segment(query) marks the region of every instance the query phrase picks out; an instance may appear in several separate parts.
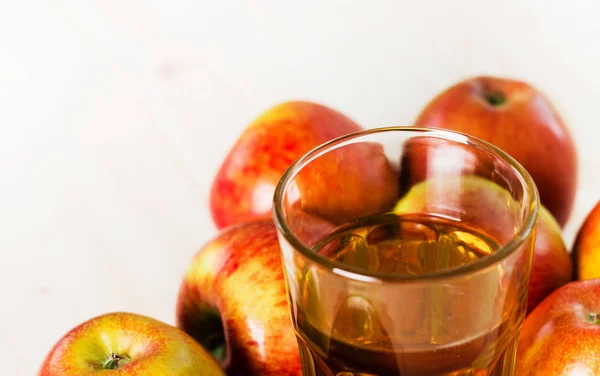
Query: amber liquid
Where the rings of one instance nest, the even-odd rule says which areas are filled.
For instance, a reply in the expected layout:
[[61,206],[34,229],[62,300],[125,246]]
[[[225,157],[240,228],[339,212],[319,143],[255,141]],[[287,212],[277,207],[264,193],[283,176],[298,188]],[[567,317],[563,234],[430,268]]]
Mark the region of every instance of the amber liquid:
[[[517,297],[511,302],[503,301],[500,307],[494,306],[494,296],[505,287],[501,275],[490,273],[491,277],[457,284],[455,290],[434,287],[436,284],[382,287],[380,295],[351,293],[335,302],[331,297],[316,296],[316,283],[310,275],[303,277],[303,302],[297,314],[297,333],[306,375],[367,376],[373,375],[390,376],[491,376],[512,375],[519,318],[512,314],[510,305],[516,304]],[[392,213],[365,218],[343,225],[314,247],[314,251],[322,254],[342,264],[363,270],[415,275],[457,267],[489,255],[500,247],[498,243],[489,237],[457,222],[430,216],[399,216]],[[334,286],[317,287],[326,293]],[[336,291],[335,296],[344,295],[344,291]]]

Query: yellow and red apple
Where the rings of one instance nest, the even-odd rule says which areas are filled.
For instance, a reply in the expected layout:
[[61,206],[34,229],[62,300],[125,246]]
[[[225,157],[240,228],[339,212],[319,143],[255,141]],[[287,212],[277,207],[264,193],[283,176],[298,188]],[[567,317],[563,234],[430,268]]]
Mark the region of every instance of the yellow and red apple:
[[360,126],[347,116],[331,108],[321,104],[303,101],[292,101],[279,104],[265,111],[249,125],[238,138],[222,163],[212,184],[210,196],[210,207],[213,220],[219,230],[226,227],[253,219],[271,217],[272,200],[276,184],[286,169],[298,158],[313,148],[336,137],[361,130]]
[[206,243],[193,259],[187,269],[180,288],[176,315],[177,325],[215,354],[229,375],[284,376],[301,376],[301,367],[297,342],[291,323],[288,307],[277,232],[272,220],[264,219],[231,226]]
[[224,376],[225,373],[216,360],[192,338],[178,328],[148,317],[132,313],[116,312],[95,317],[77,326],[64,335],[53,347],[42,364],[37,376],[71,376],[116,374],[126,376],[159,375],[182,376]]
[[498,77],[480,76],[459,82],[441,92],[422,109],[414,122],[414,126],[440,128],[458,131],[488,141],[508,153],[526,168],[533,178],[538,188],[542,204],[547,207],[563,228],[572,211],[576,190],[578,174],[578,164],[575,143],[565,123],[549,99],[536,88],[526,82]]
[[[314,103],[297,101],[283,103],[267,110],[245,129],[222,163],[211,188],[210,207],[214,222],[219,229],[257,218],[270,218],[275,187],[285,171],[293,162],[312,149],[335,138],[361,130],[360,126],[344,115],[326,106]],[[305,212],[334,222],[369,214],[391,208],[398,196],[398,180],[397,173],[388,161],[380,144],[374,143],[356,143],[333,150],[307,164],[298,174],[294,180],[299,192],[301,209]]]

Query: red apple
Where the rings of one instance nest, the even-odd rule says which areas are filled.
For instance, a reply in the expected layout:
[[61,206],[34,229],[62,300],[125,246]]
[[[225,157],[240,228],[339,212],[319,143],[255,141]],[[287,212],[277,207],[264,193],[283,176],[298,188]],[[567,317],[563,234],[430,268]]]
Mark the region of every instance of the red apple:
[[536,88],[525,82],[495,77],[483,76],[462,81],[443,91],[427,104],[415,121],[415,126],[441,128],[459,131],[485,140],[504,150],[522,164],[532,176],[539,190],[541,201],[550,211],[557,220],[561,227],[567,223],[574,203],[577,181],[577,157],[575,144],[565,124],[549,100]]
[[[413,186],[409,191],[397,204],[394,211],[401,214],[420,212],[429,210],[431,213],[459,219],[468,226],[476,228],[500,242],[509,240],[514,234],[514,226],[521,214],[519,207],[508,191],[492,181],[478,176],[448,177],[439,176],[425,181]],[[560,226],[545,207],[540,206],[536,228],[536,236],[528,294],[527,308],[529,313],[551,292],[572,280],[573,272],[573,265],[563,239]]]
[[582,280],[600,278],[600,200],[587,216],[578,232],[573,248],[572,254],[574,259],[576,274],[577,279]]
[[516,361],[516,376],[566,376],[570,375],[585,376],[593,376],[600,375],[600,279],[593,280],[572,282],[558,289],[548,296],[525,320],[519,337]]
[[563,239],[561,229],[558,223],[548,210],[542,205],[539,210],[531,275],[529,284],[528,303],[528,308],[527,312],[531,313],[535,307],[543,301],[551,292],[573,280],[573,264]]
[[179,293],[177,309],[177,325],[209,349],[223,354],[217,355],[228,375],[295,376],[302,375],[297,341],[292,326],[288,307],[276,227],[271,220],[263,219],[228,227],[204,246],[197,254],[186,271]]
[[316,146],[339,136],[361,130],[360,126],[340,112],[320,104],[300,101],[291,101],[274,106],[263,113],[248,126],[238,139],[222,163],[212,185],[210,197],[211,214],[215,225],[220,229],[252,219],[271,216],[272,201],[275,187],[281,176],[291,163]]
[[59,340],[51,350],[44,361],[38,374],[40,376],[62,376],[103,375],[111,374],[127,376],[158,375],[187,376],[203,375],[210,376],[224,376],[225,373],[214,358],[187,334],[175,327],[148,317],[130,313],[117,312],[96,317],[85,322],[72,329]]

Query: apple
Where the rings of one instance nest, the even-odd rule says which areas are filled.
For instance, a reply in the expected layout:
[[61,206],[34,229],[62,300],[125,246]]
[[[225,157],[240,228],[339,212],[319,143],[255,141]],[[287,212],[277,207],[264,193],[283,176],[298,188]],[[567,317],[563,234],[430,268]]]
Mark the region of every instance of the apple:
[[527,306],[527,312],[531,313],[535,307],[541,303],[551,292],[573,280],[574,274],[573,262],[564,242],[560,226],[550,212],[542,205],[540,205],[537,225],[532,268],[529,285],[529,290]]
[[214,353],[229,375],[301,376],[301,367],[298,347],[289,312],[277,232],[271,219],[259,219],[228,227],[203,246],[191,262],[185,274],[180,288],[176,312],[177,325]]
[[126,376],[157,375],[188,376],[202,375],[211,376],[224,376],[225,373],[216,360],[192,338],[178,328],[145,316],[124,312],[116,312],[102,315],[91,319],[70,330],[54,345],[44,361],[38,374],[40,376],[68,376],[116,374]]
[[[397,204],[394,211],[400,214],[427,212],[459,219],[468,226],[470,225],[495,239],[509,240],[514,235],[514,226],[521,214],[519,206],[508,191],[492,181],[481,177],[472,175],[459,177],[443,177],[431,178],[413,186],[409,191]],[[528,290],[527,312],[531,312],[546,296],[556,289],[572,280],[573,276],[573,265],[563,239],[560,227],[549,211],[540,204],[536,226],[536,237]]]
[[293,184],[297,191],[297,203],[302,211],[332,223],[340,225],[361,217],[388,211],[392,208],[399,197],[399,179],[398,172],[389,161],[381,144],[373,142],[359,142],[343,146],[327,152],[301,168],[293,180]]
[[[285,170],[297,159],[314,148],[337,137],[360,131],[361,127],[346,116],[328,107],[316,103],[295,101],[280,104],[268,110],[251,123],[238,139],[221,165],[212,185],[210,197],[211,215],[216,226],[220,229],[257,218],[271,218],[272,201],[275,187]],[[398,197],[398,180],[397,173],[388,161],[380,144],[363,142],[344,146],[323,155],[302,168],[294,180],[299,192],[299,204],[304,212],[320,217],[328,221],[342,223],[350,219],[390,209]]]
[[572,254],[574,261],[577,279],[582,280],[600,278],[600,200],[590,212],[589,212],[577,234],[573,247]]
[[515,375],[522,376],[565,376],[569,375],[586,376],[600,375],[600,279],[582,281],[575,281],[561,287],[548,296],[524,321],[518,340]]
[[222,163],[213,181],[210,194],[210,209],[213,220],[218,229],[253,219],[271,217],[272,202],[275,186],[286,169],[298,158],[315,147],[336,137],[361,130],[360,126],[342,113],[321,104],[303,101],[291,101],[279,104],[265,111],[246,128],[237,140]]
[[440,128],[458,131],[487,141],[502,149],[523,165],[533,178],[538,188],[542,204],[547,207],[562,227],[567,223],[573,207],[577,182],[578,164],[575,144],[568,129],[560,116],[549,100],[536,88],[526,82],[490,76],[479,76],[459,82],[441,92],[424,107],[414,122],[414,126]]

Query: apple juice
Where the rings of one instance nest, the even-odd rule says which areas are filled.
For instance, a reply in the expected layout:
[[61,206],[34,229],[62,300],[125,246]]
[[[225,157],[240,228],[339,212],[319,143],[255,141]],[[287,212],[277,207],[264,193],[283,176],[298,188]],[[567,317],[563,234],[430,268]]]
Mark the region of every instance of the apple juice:
[[[364,293],[350,281],[343,285],[318,281],[318,273],[307,271],[301,278],[302,299],[297,312],[297,333],[305,371],[313,375],[358,376],[380,375],[385,376],[499,376],[512,374],[518,326],[523,311],[512,309],[523,296],[511,293],[509,279],[505,272],[500,270],[481,277],[464,278],[464,282],[453,290],[442,283],[437,284],[408,281],[401,289],[384,281],[376,293]],[[340,226],[313,247],[313,251],[357,271],[395,273],[403,275],[416,275],[449,269],[464,265],[491,254],[500,248],[498,242],[486,235],[457,221],[426,215],[399,215],[387,213],[363,218]],[[497,295],[503,299],[489,299]]]

